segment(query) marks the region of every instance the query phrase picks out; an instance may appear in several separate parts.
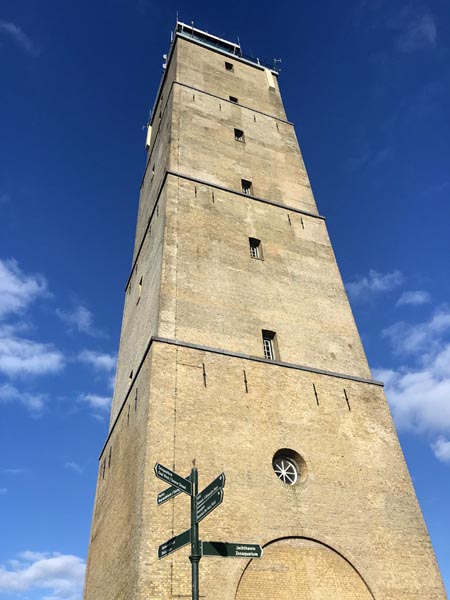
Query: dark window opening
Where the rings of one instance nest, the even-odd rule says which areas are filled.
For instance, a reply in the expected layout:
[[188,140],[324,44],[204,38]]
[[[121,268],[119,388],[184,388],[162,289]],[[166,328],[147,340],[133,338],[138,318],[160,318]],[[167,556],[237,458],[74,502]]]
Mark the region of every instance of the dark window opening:
[[242,179],[241,182],[242,188],[242,192],[247,195],[252,195],[252,182],[247,180]]
[[272,331],[262,330],[263,348],[264,354],[264,358],[268,360],[277,360],[278,354],[276,344],[276,333]]
[[244,133],[243,131],[235,128],[234,131],[235,140],[241,142],[245,142]]
[[262,259],[262,252],[261,241],[255,238],[249,238],[249,242],[250,254],[251,257],[257,259]]
[[233,96],[229,96],[229,99],[231,102],[238,103],[238,98]]
[[225,62],[225,67],[227,71],[234,71],[234,66],[233,64],[229,62]]

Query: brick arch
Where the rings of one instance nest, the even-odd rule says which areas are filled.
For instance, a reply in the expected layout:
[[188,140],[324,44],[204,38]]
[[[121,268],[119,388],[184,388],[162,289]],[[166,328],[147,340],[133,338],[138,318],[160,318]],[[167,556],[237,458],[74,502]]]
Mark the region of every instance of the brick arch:
[[349,560],[330,546],[313,539],[301,537],[288,537],[269,542],[264,548],[263,559],[250,561],[241,576],[234,600],[374,600],[374,596],[362,576]]

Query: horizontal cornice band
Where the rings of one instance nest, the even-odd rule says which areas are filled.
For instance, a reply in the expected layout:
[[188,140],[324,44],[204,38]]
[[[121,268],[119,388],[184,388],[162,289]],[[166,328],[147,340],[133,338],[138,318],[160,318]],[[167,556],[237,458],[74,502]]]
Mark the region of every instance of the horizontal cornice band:
[[315,368],[288,362],[269,360],[263,358],[213,347],[178,340],[170,338],[165,338],[157,336],[152,336],[149,340],[135,374],[108,435],[99,457],[100,461],[112,435],[119,418],[151,347],[154,343],[158,343],[196,350],[209,353],[261,363],[275,367],[287,368],[350,381],[383,387],[383,382],[342,373]]

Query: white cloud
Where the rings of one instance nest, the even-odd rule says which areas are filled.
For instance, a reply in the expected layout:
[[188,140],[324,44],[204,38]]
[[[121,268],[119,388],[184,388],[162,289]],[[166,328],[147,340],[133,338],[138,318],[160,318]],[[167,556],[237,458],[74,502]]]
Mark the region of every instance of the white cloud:
[[38,274],[30,275],[24,274],[20,269],[17,262],[13,259],[7,260],[0,260],[0,318],[12,313],[20,313],[32,302],[39,297],[48,296],[47,283],[44,277]]
[[416,324],[411,325],[405,322],[398,322],[386,328],[382,332],[383,336],[389,338],[394,352],[400,354],[415,354],[419,352],[425,352],[428,354],[436,354],[442,346],[441,337],[450,330],[450,308],[447,306],[442,306],[436,310],[429,320]]
[[29,37],[22,29],[13,23],[0,20],[0,34],[10,39],[18,46],[27,53],[32,56],[38,56],[40,53],[40,49]]
[[85,564],[82,558],[72,555],[65,555],[57,553],[39,553],[27,551],[19,555],[17,559],[10,560],[7,565],[0,565],[0,591],[15,594],[36,590],[45,590],[45,600],[81,600],[85,569]]
[[444,462],[450,462],[450,344],[449,336],[450,330],[450,306],[440,306],[426,321],[415,324],[398,322],[383,331],[383,335],[389,338],[395,353],[403,356],[408,362],[396,369],[377,369],[373,371],[374,377],[385,382],[385,389],[395,422],[399,429],[413,432],[435,440],[429,445],[437,458]]
[[84,470],[79,464],[74,461],[70,461],[65,463],[64,468],[71,470],[79,474],[81,474],[85,471]]
[[111,354],[95,352],[95,351],[84,350],[80,353],[78,357],[80,361],[90,365],[95,369],[101,371],[111,371],[115,369],[117,359],[116,355],[111,355]]
[[426,291],[418,290],[416,291],[407,291],[403,292],[396,304],[396,306],[409,305],[420,305],[428,303],[431,301],[431,295]]
[[[39,416],[45,408],[46,397],[42,394],[25,392],[19,390],[15,387],[9,384],[0,385],[0,403],[16,402],[22,405],[27,409],[35,416]],[[6,469],[3,471],[13,474],[21,472],[21,470],[15,469]]]
[[436,357],[423,367],[413,368],[403,367],[397,370],[387,369],[374,370],[374,377],[385,382],[385,389],[397,427],[402,430],[409,430],[417,433],[438,434],[450,433],[450,366],[447,362],[447,369],[440,369],[440,362],[443,355],[450,356],[450,343]]
[[94,320],[92,312],[83,305],[79,305],[70,311],[65,311],[60,309],[56,309],[56,313],[64,323],[65,322],[69,327],[70,332],[71,331],[75,330],[93,337],[107,337],[104,333],[94,327]]
[[398,287],[402,284],[404,279],[402,273],[397,270],[383,274],[371,269],[368,275],[355,280],[346,284],[346,289],[351,300],[356,301],[363,301],[376,294],[385,293],[390,291]]
[[450,463],[450,440],[440,436],[435,442],[430,445],[436,457],[439,460],[443,462]]
[[409,5],[403,8],[400,12],[392,16],[388,21],[388,28],[395,32],[395,44],[398,50],[403,53],[409,53],[428,48],[435,48],[437,41],[437,28],[435,18],[429,11],[412,7],[413,6]]
[[87,403],[94,413],[94,415],[102,418],[107,415],[111,407],[111,396],[102,396],[94,394],[84,394],[78,399],[82,402]]
[[56,349],[50,344],[46,344],[23,338],[16,337],[12,332],[10,328],[0,328],[0,371],[11,377],[33,375],[42,375],[59,372],[64,368],[64,358],[60,351]]

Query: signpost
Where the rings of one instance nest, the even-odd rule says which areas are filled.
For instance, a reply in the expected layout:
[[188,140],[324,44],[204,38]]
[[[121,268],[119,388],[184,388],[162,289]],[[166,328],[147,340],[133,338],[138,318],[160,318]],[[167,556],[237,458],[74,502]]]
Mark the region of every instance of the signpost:
[[188,495],[192,495],[192,485],[191,481],[182,477],[159,463],[156,464],[154,468],[156,476],[166,482],[177,488],[181,491],[187,493]]
[[262,558],[263,550],[261,546],[254,544],[245,544],[199,541],[199,523],[223,502],[223,488],[225,484],[225,474],[222,473],[198,494],[198,470],[194,467],[188,477],[184,478],[157,462],[154,469],[157,477],[172,485],[157,495],[157,504],[160,505],[183,492],[191,496],[191,528],[159,546],[158,553],[158,559],[163,558],[190,543],[191,547],[191,554],[189,558],[192,565],[192,600],[199,600],[199,563],[202,556],[245,558]]
[[190,543],[191,539],[191,531],[190,529],[172,538],[163,544],[159,546],[158,551],[158,558],[161,559],[179,549]]
[[200,505],[197,499],[196,516],[196,522],[198,523],[209,514],[222,503],[223,499],[223,490],[219,489],[217,492],[212,495]]
[[[160,505],[164,503],[174,497],[183,492],[178,488],[174,486],[170,486],[170,487],[163,491],[158,494],[157,499],[157,504]],[[190,475],[191,477],[190,473],[186,479],[190,481]]]
[[202,541],[202,556],[216,556],[225,557],[248,558],[262,558],[263,550],[260,545],[250,544],[240,544],[232,543],[214,542]]

